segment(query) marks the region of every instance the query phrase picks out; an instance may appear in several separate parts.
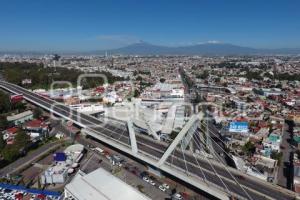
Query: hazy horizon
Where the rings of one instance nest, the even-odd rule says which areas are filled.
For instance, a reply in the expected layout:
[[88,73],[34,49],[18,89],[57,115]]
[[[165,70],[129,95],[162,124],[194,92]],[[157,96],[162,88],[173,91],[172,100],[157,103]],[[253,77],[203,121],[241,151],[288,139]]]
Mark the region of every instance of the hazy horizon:
[[186,46],[211,41],[218,41],[245,47],[273,49],[284,48],[300,48],[300,14],[298,10],[300,2],[296,0],[281,1],[277,0],[270,0],[262,1],[256,0],[245,2],[234,0],[230,1],[222,0],[201,1],[191,0],[185,1],[175,0],[171,2],[130,0],[124,1],[107,1],[89,0],[84,2],[75,0],[71,1],[43,1],[31,0],[25,1],[17,0],[15,1],[3,1],[1,5],[3,9],[0,15],[1,24],[0,41],[0,51],[85,51],[114,49],[132,44],[142,40],[152,44],[166,46]]

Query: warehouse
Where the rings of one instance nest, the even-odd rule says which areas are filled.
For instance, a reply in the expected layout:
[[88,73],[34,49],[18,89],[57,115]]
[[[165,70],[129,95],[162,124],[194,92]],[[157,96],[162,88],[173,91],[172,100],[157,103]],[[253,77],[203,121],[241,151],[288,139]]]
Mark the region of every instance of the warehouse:
[[66,184],[64,194],[65,198],[73,198],[77,200],[96,200],[94,199],[101,200],[116,199],[145,200],[151,200],[140,192],[111,174],[103,169],[100,168],[88,174],[84,174],[81,170],[67,186]]

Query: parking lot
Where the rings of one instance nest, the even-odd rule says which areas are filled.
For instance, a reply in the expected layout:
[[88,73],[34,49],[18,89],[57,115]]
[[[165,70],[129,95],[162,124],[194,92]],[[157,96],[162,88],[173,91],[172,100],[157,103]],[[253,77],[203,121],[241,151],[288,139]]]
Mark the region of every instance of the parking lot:
[[60,199],[60,195],[59,194],[55,194],[49,195],[45,193],[48,193],[44,191],[40,191],[40,194],[38,190],[28,190],[25,188],[17,188],[17,186],[14,190],[12,187],[6,186],[8,187],[0,187],[0,200],[58,200]]
[[[92,140],[83,138],[79,138],[79,142],[85,145],[88,149],[87,158],[85,164],[81,166],[81,170],[87,173],[91,172],[100,167],[101,167],[115,175],[128,184],[134,187],[152,199],[162,200],[167,199],[171,199],[171,197],[177,194],[178,199],[208,199],[204,197],[197,194],[178,183],[171,180],[167,178],[162,176],[158,176],[149,172],[147,167],[128,158],[120,155],[116,152]],[[116,156],[121,157],[122,162],[118,163],[111,158]],[[100,152],[94,149],[100,148]]]

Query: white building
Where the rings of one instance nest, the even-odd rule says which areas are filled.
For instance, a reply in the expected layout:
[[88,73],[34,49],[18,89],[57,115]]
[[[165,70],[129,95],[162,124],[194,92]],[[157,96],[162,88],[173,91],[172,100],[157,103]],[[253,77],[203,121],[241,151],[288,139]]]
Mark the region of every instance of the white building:
[[41,174],[40,178],[41,182],[41,184],[61,184],[65,183],[69,173],[73,173],[74,169],[73,168],[78,166],[78,164],[83,156],[83,154],[84,146],[80,144],[74,144],[76,145],[72,145],[67,148],[66,148],[64,152],[66,156],[66,160],[64,161],[60,161],[53,164],[55,165],[50,166],[45,172]]
[[151,200],[140,192],[111,174],[103,169],[100,168],[88,174],[86,174],[80,171],[69,184],[66,185],[64,193],[65,199],[88,200],[108,200],[106,199],[114,200],[118,200],[122,199],[127,200]]
[[7,116],[7,121],[13,123],[15,125],[23,124],[25,122],[33,119],[33,112],[29,110],[30,111],[26,111],[15,115],[9,116]]

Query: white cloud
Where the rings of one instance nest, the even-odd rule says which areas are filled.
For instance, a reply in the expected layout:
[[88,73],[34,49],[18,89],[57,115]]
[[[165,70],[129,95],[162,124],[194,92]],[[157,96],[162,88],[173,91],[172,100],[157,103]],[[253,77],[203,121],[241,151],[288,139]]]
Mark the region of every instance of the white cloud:
[[199,42],[196,44],[219,44],[223,42],[216,40],[208,40],[210,41],[203,42]]
[[220,41],[214,40],[210,40],[212,41],[207,41],[207,43],[214,44],[222,43]]

